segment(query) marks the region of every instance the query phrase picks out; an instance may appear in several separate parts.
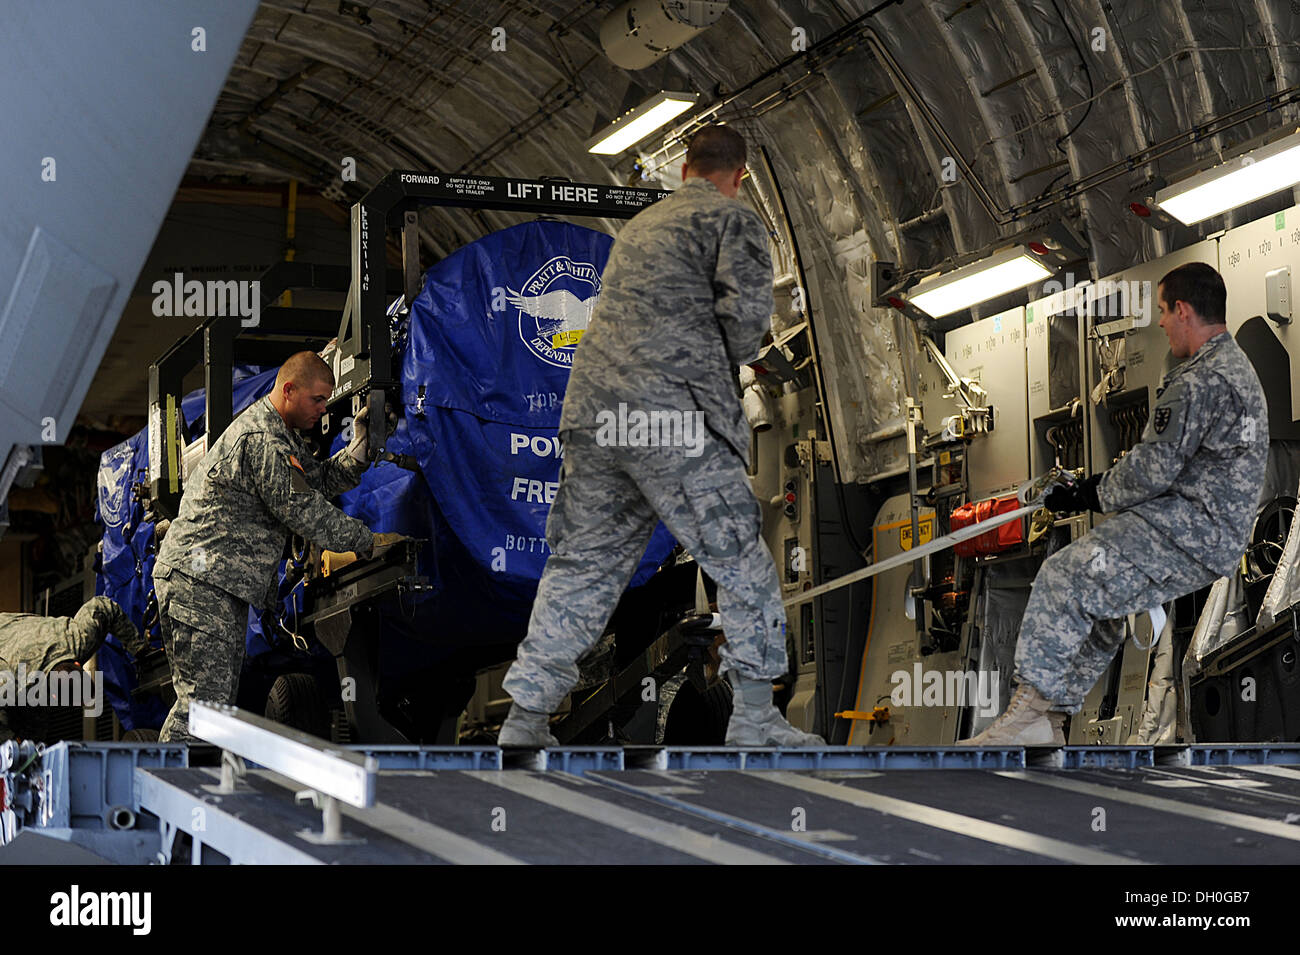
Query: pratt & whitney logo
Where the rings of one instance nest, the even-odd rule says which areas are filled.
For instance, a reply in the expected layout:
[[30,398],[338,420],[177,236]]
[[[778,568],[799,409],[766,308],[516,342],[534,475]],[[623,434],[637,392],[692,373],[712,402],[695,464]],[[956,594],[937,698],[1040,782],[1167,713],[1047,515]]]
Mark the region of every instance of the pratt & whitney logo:
[[519,310],[518,325],[520,338],[538,358],[550,364],[566,368],[571,368],[575,348],[587,328],[591,313],[599,296],[601,285],[600,273],[591,263],[576,262],[562,255],[551,258],[527,280],[519,292],[507,289],[506,300]]

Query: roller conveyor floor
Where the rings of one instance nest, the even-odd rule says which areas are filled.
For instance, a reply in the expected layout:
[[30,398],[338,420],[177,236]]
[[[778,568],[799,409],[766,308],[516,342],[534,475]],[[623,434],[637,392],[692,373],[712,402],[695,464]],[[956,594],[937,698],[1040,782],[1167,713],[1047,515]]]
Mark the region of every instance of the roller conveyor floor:
[[[1074,748],[1036,753],[1032,750],[898,750],[885,759],[879,750],[775,751],[653,751],[634,759],[619,750],[551,750],[543,764],[493,763],[495,749],[460,758],[454,750],[382,752],[372,808],[343,807],[343,843],[321,843],[322,813],[308,801],[295,800],[296,784],[267,770],[249,769],[234,793],[217,793],[217,769],[140,768],[135,771],[140,806],[180,832],[193,833],[191,862],[415,864],[1291,864],[1300,859],[1300,747],[1246,747],[1194,748]],[[459,760],[473,769],[383,768],[394,766],[455,766]]]

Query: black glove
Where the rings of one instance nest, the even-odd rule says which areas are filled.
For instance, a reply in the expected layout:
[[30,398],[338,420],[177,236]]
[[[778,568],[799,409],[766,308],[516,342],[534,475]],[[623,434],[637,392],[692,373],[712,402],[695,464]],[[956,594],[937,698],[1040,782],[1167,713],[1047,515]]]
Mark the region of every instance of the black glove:
[[1056,513],[1064,513],[1081,511],[1086,509],[1100,513],[1104,512],[1098,499],[1097,488],[1102,475],[1093,475],[1069,485],[1054,485],[1043,498],[1043,506]]

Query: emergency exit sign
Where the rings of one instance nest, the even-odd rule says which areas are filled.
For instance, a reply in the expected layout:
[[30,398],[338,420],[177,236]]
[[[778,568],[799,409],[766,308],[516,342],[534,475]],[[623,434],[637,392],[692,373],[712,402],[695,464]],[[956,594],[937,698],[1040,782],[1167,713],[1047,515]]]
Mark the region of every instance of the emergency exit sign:
[[[919,521],[919,533],[921,546],[933,540],[933,518],[924,518]],[[912,530],[910,521],[899,528],[899,541],[901,550],[910,550],[912,546]]]

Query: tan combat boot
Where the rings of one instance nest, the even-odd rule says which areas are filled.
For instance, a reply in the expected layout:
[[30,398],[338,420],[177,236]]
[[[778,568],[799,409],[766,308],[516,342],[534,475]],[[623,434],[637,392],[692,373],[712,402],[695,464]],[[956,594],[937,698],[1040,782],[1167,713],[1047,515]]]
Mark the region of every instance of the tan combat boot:
[[772,703],[772,686],[770,681],[749,679],[734,670],[728,670],[726,676],[733,688],[733,710],[726,730],[725,745],[732,746],[820,747],[826,745],[825,740],[819,736],[801,731],[786,721]]
[[1036,745],[1053,744],[1055,735],[1053,726],[1048,717],[1050,703],[1041,696],[1036,689],[1027,683],[1021,683],[1017,689],[1003,714],[981,733],[969,739],[957,741],[957,745],[970,746]]
[[1048,711],[1047,718],[1052,725],[1053,739],[1053,744],[1062,746],[1066,745],[1067,741],[1064,731],[1065,722],[1067,718],[1068,714],[1057,711]]
[[522,707],[514,701],[498,735],[498,746],[504,748],[543,748],[559,746],[559,741],[549,732],[549,722],[550,714],[531,711]]

